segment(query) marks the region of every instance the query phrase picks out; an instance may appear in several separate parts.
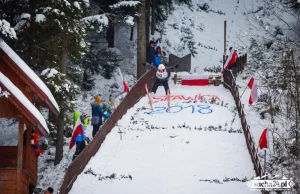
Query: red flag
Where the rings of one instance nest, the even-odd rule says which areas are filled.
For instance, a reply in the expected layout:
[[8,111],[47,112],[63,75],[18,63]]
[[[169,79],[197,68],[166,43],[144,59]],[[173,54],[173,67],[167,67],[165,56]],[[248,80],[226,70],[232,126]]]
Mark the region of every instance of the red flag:
[[225,69],[229,69],[232,65],[236,63],[237,58],[237,54],[235,50],[234,49],[233,47],[232,49],[229,56],[226,61],[224,65],[225,67]]
[[122,82],[120,85],[120,90],[123,92],[129,92],[130,91],[128,86],[123,78],[120,68],[118,68]]
[[69,148],[69,149],[73,149],[72,148],[75,144],[75,140],[76,136],[80,135],[78,134],[83,134],[84,130],[83,131],[82,124],[79,116],[76,122],[75,126],[73,130],[73,132],[70,143]]
[[129,92],[129,88],[126,83],[124,79],[123,82],[124,92]]
[[251,105],[255,102],[256,102],[258,98],[257,87],[256,83],[254,79],[255,78],[251,78],[248,84],[248,86],[251,90],[251,92],[249,100],[249,104]]
[[260,149],[267,148],[268,148],[268,141],[267,132],[268,132],[267,128],[265,128],[260,137],[259,142],[259,147]]
[[251,90],[254,82],[254,78],[252,77],[249,81],[248,86]]

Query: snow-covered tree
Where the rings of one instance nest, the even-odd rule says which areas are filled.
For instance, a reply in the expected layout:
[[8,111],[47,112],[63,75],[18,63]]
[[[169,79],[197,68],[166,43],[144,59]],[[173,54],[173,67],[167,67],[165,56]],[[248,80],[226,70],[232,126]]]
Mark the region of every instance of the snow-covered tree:
[[0,38],[11,38],[16,39],[16,34],[15,30],[11,27],[9,22],[8,22],[4,19],[1,20],[0,18]]
[[[17,0],[18,4],[11,3],[11,1],[6,2],[2,6],[8,9],[2,10],[1,15],[6,16],[10,23],[15,25],[17,31],[18,41],[13,42],[12,46],[18,53],[28,64],[32,68],[39,74],[42,71],[47,68],[56,68],[60,73],[59,79],[55,79],[51,81],[45,80],[49,88],[55,89],[58,85],[62,87],[68,83],[71,89],[74,82],[80,82],[80,80],[75,80],[69,81],[68,78],[75,78],[81,76],[74,76],[74,63],[82,58],[88,51],[90,46],[84,41],[89,29],[93,28],[100,32],[103,28],[103,26],[108,24],[108,19],[104,14],[89,16],[90,3],[89,0],[59,0],[55,1],[49,0],[40,1],[32,0],[25,1]],[[64,90],[63,95],[69,97],[65,99],[61,98],[61,94],[55,90],[52,90],[61,108],[61,112],[53,126],[56,126],[57,134],[56,143],[57,141],[56,152],[56,165],[62,159],[63,143],[64,141],[63,136],[65,127],[68,122],[66,115],[70,115],[74,107],[72,103],[76,98],[77,93],[70,90]],[[12,13],[5,13],[10,11]]]
[[[50,90],[55,97],[57,101],[61,101],[66,102],[61,105],[60,109],[64,109],[68,112],[73,112],[76,104],[76,97],[79,93],[80,92],[80,88],[76,85],[71,83],[67,78],[66,80],[66,75],[59,72],[56,69],[52,68],[48,68],[41,72],[41,77],[48,86]],[[56,123],[56,118],[51,115],[49,119],[50,123],[50,124],[49,128],[50,132],[49,136],[55,140],[57,135],[57,126],[53,124]],[[66,116],[65,119],[65,125],[66,129],[72,129],[72,116]],[[65,133],[69,134],[71,132],[69,131],[65,131]]]
[[288,0],[283,1],[279,0],[259,0],[258,10],[247,10],[249,26],[256,31],[249,32],[251,43],[248,52],[252,60],[248,63],[249,70],[259,76],[260,80],[260,87],[262,91],[259,99],[261,107],[268,110],[271,114],[271,124],[270,129],[273,141],[272,154],[272,158],[270,162],[268,171],[275,174],[280,173],[284,174],[289,173],[291,177],[295,177],[294,181],[297,185],[291,193],[299,193],[300,189],[300,183],[299,179],[300,175],[300,166],[298,162],[300,155],[300,135],[300,75],[300,52],[299,48],[300,42],[300,22],[298,17],[299,11],[299,5],[298,1]]

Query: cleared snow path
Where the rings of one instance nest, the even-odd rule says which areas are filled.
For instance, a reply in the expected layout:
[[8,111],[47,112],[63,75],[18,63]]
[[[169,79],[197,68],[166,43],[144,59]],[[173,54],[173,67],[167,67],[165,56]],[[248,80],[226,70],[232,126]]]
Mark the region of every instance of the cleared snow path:
[[[171,103],[171,113],[166,112],[167,102],[163,101],[154,103],[155,109],[156,113],[149,111],[148,99],[144,97],[122,118],[107,137],[99,151],[90,161],[81,175],[79,175],[70,193],[75,194],[87,193],[92,194],[100,193],[109,194],[167,194],[189,194],[210,193],[214,194],[253,193],[247,186],[245,181],[255,176],[252,163],[246,145],[239,118],[235,109],[235,103],[230,93],[222,86],[194,87],[172,86],[171,91],[174,99]],[[182,96],[186,97],[199,98],[200,94],[205,100],[184,100]],[[164,96],[163,88],[159,88],[157,96]],[[213,96],[218,100],[210,100]]]

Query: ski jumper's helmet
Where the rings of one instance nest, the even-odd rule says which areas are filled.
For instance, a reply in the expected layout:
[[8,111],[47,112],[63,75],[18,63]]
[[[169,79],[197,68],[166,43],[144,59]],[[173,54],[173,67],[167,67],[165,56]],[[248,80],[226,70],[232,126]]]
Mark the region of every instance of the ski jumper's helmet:
[[158,67],[158,70],[163,71],[165,70],[165,66],[162,64],[161,63]]

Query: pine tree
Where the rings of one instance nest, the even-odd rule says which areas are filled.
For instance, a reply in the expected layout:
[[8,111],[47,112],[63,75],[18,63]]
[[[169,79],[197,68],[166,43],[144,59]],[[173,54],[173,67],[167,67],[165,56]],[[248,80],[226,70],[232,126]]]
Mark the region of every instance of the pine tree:
[[[69,76],[74,78],[74,62],[80,59],[88,51],[88,47],[85,41],[86,34],[89,27],[97,27],[98,30],[102,30],[102,25],[107,23],[107,19],[105,15],[88,16],[89,4],[87,0],[60,0],[54,1],[50,0],[40,1],[30,0],[25,3],[23,7],[17,7],[11,10],[16,9],[15,14],[22,13],[23,17],[16,15],[10,18],[24,18],[11,21],[19,25],[18,32],[18,40],[14,45],[15,49],[28,64],[32,68],[38,73],[47,68],[57,68],[61,74],[58,80],[51,82],[45,80],[57,100],[61,110],[57,121],[51,124],[56,127],[57,132],[56,145],[56,157],[55,164],[58,164],[62,158],[64,136],[64,129],[68,122],[67,115],[75,109],[71,102],[76,101],[76,93],[66,90],[64,92],[64,96],[69,96],[66,100],[60,97],[60,93],[55,90],[58,86],[63,87],[64,85],[74,83],[67,80]],[[80,79],[75,81],[80,83]],[[71,88],[76,85],[68,87]]]
[[[75,105],[76,100],[76,96],[79,92],[80,91],[78,86],[73,84],[67,79],[66,80],[66,75],[59,72],[57,71],[59,70],[53,69],[48,68],[41,72],[41,77],[52,92],[58,102],[59,102],[63,101],[68,103],[63,103],[60,109],[63,109],[67,111],[65,112],[73,112],[76,104]],[[50,124],[49,128],[50,132],[49,136],[53,139],[55,140],[57,136],[57,126],[53,124],[56,123],[56,118],[51,115],[50,116],[49,120],[51,124]],[[64,125],[68,126],[67,123],[72,123],[72,117],[67,117],[66,116]]]
[[138,27],[137,34],[138,38],[137,53],[137,79],[139,79],[145,72],[146,53],[146,14],[146,6],[145,1],[142,1],[138,7],[138,11],[140,15],[140,16],[138,19]]

